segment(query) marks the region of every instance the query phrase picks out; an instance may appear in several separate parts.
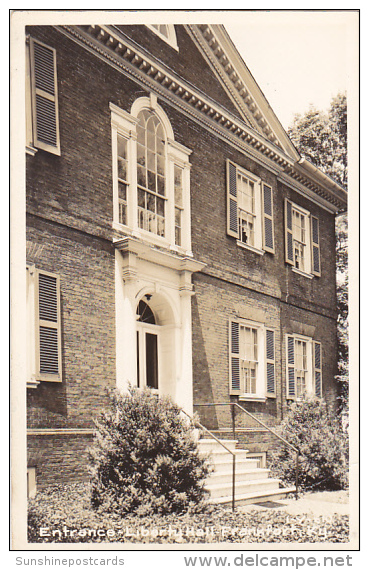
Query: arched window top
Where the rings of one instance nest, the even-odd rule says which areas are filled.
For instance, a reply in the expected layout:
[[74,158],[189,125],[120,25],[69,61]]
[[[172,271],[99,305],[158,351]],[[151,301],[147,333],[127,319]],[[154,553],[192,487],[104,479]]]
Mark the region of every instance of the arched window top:
[[141,300],[138,305],[137,308],[136,313],[137,317],[137,321],[149,324],[156,324],[156,320],[153,311],[145,301]]
[[178,51],[177,41],[175,29],[174,25],[162,24],[148,24],[147,26],[156,34],[163,40],[167,43],[172,47]]
[[145,132],[147,132],[148,144],[153,150],[156,148],[159,154],[164,154],[163,146],[166,138],[163,126],[157,115],[153,112],[147,109],[143,109],[138,113],[137,117],[139,121],[137,125],[137,139],[140,144],[145,144]]
[[[174,133],[170,122],[166,114],[157,101],[155,96],[151,95],[150,97],[141,97],[135,100],[131,108],[131,115],[139,120],[139,126],[147,128],[153,132],[156,128],[158,136],[162,131],[162,139],[170,139],[174,140]],[[161,126],[161,131],[159,128],[159,122]]]

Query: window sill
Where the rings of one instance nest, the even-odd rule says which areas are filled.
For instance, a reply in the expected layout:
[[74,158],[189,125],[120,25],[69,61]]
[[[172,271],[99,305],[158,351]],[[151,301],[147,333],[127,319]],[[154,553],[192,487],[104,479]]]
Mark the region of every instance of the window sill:
[[26,148],[26,154],[33,156],[38,152],[38,149],[37,149],[31,145],[27,145]]
[[312,279],[313,279],[314,276],[308,273],[302,271],[294,267],[292,267],[292,271],[307,278]]
[[126,235],[134,237],[148,244],[163,248],[188,257],[193,257],[192,251],[187,250],[183,247],[176,245],[172,244],[165,238],[156,235],[151,233],[144,230],[137,229],[133,230],[127,226],[119,223],[120,222],[112,222],[112,228]]
[[262,256],[263,254],[264,256],[265,251],[244,243],[239,240],[237,240],[237,245],[242,248],[252,251]]
[[34,379],[32,379],[27,381],[27,388],[31,388],[33,389],[37,388],[37,387],[40,383],[40,382]]
[[249,394],[243,394],[239,396],[239,401],[251,401],[265,403],[267,399],[268,398],[260,396]]

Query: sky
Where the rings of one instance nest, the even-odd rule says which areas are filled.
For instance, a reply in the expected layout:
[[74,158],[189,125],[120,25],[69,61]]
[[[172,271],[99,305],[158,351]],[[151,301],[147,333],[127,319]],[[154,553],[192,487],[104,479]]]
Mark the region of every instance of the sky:
[[292,123],[294,114],[307,112],[310,104],[321,110],[326,110],[329,106],[332,98],[340,92],[352,90],[355,86],[354,62],[357,50],[357,13],[347,11],[267,11],[254,12],[245,11],[237,18],[231,18],[232,14],[228,12],[225,27],[232,40],[281,123],[286,130]]

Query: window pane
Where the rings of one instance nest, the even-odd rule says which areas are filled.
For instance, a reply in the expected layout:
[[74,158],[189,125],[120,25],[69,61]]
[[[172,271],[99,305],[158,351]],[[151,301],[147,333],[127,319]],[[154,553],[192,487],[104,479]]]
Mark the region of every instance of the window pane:
[[142,118],[142,123],[140,122],[141,123],[137,125],[137,142],[142,145],[145,145],[145,133],[144,122]]
[[147,156],[147,167],[149,171],[155,172],[155,153],[149,150],[148,149]]
[[151,212],[155,212],[156,211],[156,207],[155,196],[149,193],[147,193],[147,209],[151,211]]
[[121,158],[118,158],[118,178],[125,181],[127,180],[127,164],[125,160]]
[[165,193],[165,184],[164,177],[160,176],[158,176],[157,179],[157,191],[160,195],[164,195]]
[[118,184],[118,195],[119,199],[124,201],[125,202],[126,202],[127,196],[127,189],[126,185],[120,182]]
[[158,175],[164,176],[165,172],[165,164],[164,157],[160,156],[157,156],[157,171]]
[[118,156],[125,159],[127,158],[127,140],[121,136],[119,134],[118,137]]
[[157,151],[158,155],[163,156],[164,156],[165,152],[165,145],[164,134],[161,138],[157,137]]
[[138,185],[145,187],[147,186],[146,183],[146,170],[142,167],[138,165],[137,168],[137,181]]
[[145,208],[145,196],[146,194],[143,190],[139,189],[138,190],[138,206],[144,208]]
[[155,132],[149,131],[148,129],[147,134],[147,147],[153,151],[155,151]]
[[145,157],[145,147],[139,144],[137,144],[137,161],[139,165],[145,166],[146,162]]
[[156,197],[157,205],[157,213],[162,216],[164,217],[165,207],[165,202],[163,199],[157,198]]
[[156,178],[155,173],[148,170],[147,173],[148,177],[148,181],[147,188],[153,191],[154,192],[156,192]]

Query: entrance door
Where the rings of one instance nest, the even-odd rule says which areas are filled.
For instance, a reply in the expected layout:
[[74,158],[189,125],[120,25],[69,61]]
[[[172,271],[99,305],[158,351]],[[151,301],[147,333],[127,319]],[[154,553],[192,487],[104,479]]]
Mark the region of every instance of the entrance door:
[[156,323],[155,316],[147,303],[140,301],[137,310],[137,383],[138,387],[148,387],[155,391],[159,391],[159,332],[160,328]]

